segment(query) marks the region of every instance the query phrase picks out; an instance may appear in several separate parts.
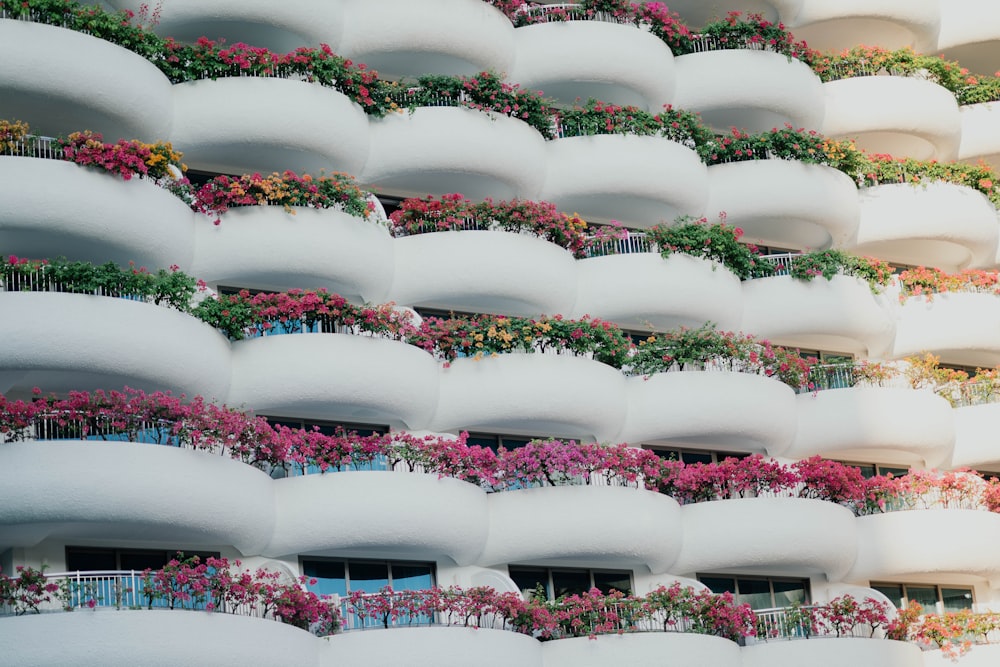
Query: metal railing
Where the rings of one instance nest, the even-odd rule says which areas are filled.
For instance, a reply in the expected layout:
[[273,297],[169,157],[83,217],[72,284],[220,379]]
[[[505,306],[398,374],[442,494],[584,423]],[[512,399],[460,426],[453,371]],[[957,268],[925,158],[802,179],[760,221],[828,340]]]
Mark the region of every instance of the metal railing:
[[877,636],[876,630],[869,625],[858,624],[848,627],[837,628],[829,627],[817,619],[817,612],[827,608],[821,605],[753,610],[757,620],[757,635],[753,641],[807,639],[813,636],[871,638]]
[[922,75],[912,70],[902,68],[878,66],[863,60],[831,63],[824,74],[829,81],[868,76],[912,76],[926,79],[926,75]]
[[588,243],[586,254],[588,258],[622,254],[627,254],[657,252],[656,244],[650,239],[646,233],[626,230],[623,237],[597,240],[595,236],[587,236]]
[[3,149],[0,155],[22,157],[28,157],[58,160],[65,160],[64,150],[56,144],[56,138],[38,135],[26,135],[15,139],[0,141],[0,145]]
[[128,290],[123,286],[98,286],[86,289],[53,278],[45,265],[25,271],[19,269],[0,274],[0,291],[17,292],[50,292],[80,294],[124,299],[149,303],[154,303],[153,297]]
[[763,262],[770,264],[774,270],[773,276],[789,276],[794,259],[802,255],[802,253],[782,253],[758,256],[757,259]]
[[936,389],[935,392],[950,402],[953,407],[966,407],[990,404],[1000,402],[1000,379],[988,379],[947,385]]
[[691,53],[698,53],[725,50],[747,50],[779,52],[778,48],[763,39],[755,40],[751,38],[734,36],[728,37],[721,37],[716,35],[692,34],[690,37]]
[[0,443],[31,441],[82,440],[166,445],[180,447],[180,442],[173,429],[177,422],[165,419],[151,420],[132,420],[124,415],[82,418],[73,414],[51,413],[37,416],[24,428],[0,434]]
[[515,13],[513,17],[514,22],[517,23],[520,16],[529,17],[527,22],[532,24],[569,21],[597,21],[621,24],[632,24],[632,21],[609,12],[601,11],[593,11],[588,13],[579,3],[554,3],[542,5],[533,5],[523,4]]
[[466,91],[459,91],[458,97],[443,93],[422,93],[423,87],[409,87],[409,88],[391,91],[386,94],[389,100],[402,107],[410,106],[415,100],[420,99],[414,106],[425,107],[450,107],[461,106],[471,101]]

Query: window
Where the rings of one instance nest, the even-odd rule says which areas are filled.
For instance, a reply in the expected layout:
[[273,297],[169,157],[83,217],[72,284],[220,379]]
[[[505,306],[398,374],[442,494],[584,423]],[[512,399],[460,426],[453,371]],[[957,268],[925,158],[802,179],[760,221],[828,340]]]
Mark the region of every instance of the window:
[[554,600],[564,596],[583,593],[594,587],[606,594],[613,590],[628,594],[632,592],[631,571],[600,570],[565,568],[551,568],[511,565],[508,569],[511,578],[525,596],[529,596],[541,585],[544,589],[549,600]]
[[807,604],[810,600],[809,584],[808,580],[792,578],[739,576],[731,575],[698,575],[698,580],[717,594],[728,592],[733,594],[737,603],[748,603],[754,610],[789,607],[796,604]]
[[375,560],[351,560],[304,558],[301,562],[303,575],[307,577],[307,588],[318,595],[329,595],[333,594],[344,596],[353,591],[360,591],[366,593],[374,593],[386,586],[390,586],[395,590],[416,590],[434,587],[434,564],[428,563]]
[[512,450],[525,446],[531,441],[537,439],[544,439],[544,436],[520,436],[484,433],[469,433],[467,440],[467,445],[472,445],[489,448],[496,452],[501,446],[508,450]]
[[842,462],[840,463],[858,468],[865,479],[871,478],[877,475],[885,476],[890,474],[894,477],[902,476],[909,473],[909,467],[905,466],[871,463]]
[[[66,570],[71,572],[80,571],[102,571],[160,569],[178,554],[181,550],[143,549],[125,549],[66,546]],[[183,551],[184,558],[197,556],[203,561],[207,558],[220,556],[220,552]]]
[[872,583],[870,587],[886,595],[899,609],[905,606],[911,601],[919,603],[923,608],[925,613],[954,612],[973,608],[974,599],[972,587],[953,587],[928,584]]
[[339,431],[354,432],[361,436],[367,436],[376,434],[383,435],[389,431],[388,425],[381,425],[358,423],[311,420],[288,417],[276,417],[264,416],[270,424],[284,426],[288,428],[310,430],[316,429],[326,435],[336,435]]
[[704,464],[716,463],[728,458],[744,459],[752,455],[744,452],[735,452],[713,451],[673,448],[668,448],[656,446],[643,445],[644,448],[652,451],[659,457],[664,459],[681,461],[685,464],[703,463]]

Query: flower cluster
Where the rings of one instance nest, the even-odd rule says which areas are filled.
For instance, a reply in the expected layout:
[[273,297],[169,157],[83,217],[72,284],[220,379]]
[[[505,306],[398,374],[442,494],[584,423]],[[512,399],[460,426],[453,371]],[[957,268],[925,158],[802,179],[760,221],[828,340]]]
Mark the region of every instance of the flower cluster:
[[843,275],[857,278],[867,282],[872,292],[877,294],[892,281],[893,271],[888,262],[875,258],[852,255],[839,250],[825,250],[806,253],[792,258],[789,272],[792,277],[801,280],[810,281],[817,277],[822,277],[829,281],[836,275]]
[[826,138],[814,130],[795,129],[790,123],[781,128],[774,128],[770,131],[753,134],[732,127],[729,135],[716,138],[702,146],[699,152],[706,163],[710,165],[723,163],[765,159],[776,159],[793,160],[809,164],[835,165],[835,161],[826,149]]
[[445,231],[471,230],[497,230],[532,235],[565,248],[578,258],[586,257],[588,247],[587,224],[579,215],[560,213],[552,203],[516,199],[496,202],[489,198],[477,204],[456,193],[442,195],[439,199],[433,196],[405,199],[390,216],[393,235],[400,236]]
[[784,627],[771,625],[760,622],[757,635],[764,638],[786,635],[803,635],[807,637],[817,635],[843,637],[856,636],[872,638],[879,628],[886,628],[890,627],[889,612],[889,604],[871,597],[860,600],[850,595],[843,595],[832,600],[825,605],[811,606],[794,605],[786,611],[783,621]]
[[1000,368],[988,369],[979,369],[971,376],[967,372],[946,367],[940,365],[940,358],[930,353],[906,357],[905,375],[914,389],[930,388],[956,407],[996,402],[1000,397]]
[[904,641],[911,641],[927,649],[940,649],[943,656],[950,658],[954,661],[968,652],[976,644],[990,643],[995,634],[1000,628],[1000,615],[992,612],[978,613],[968,610],[938,614],[923,614],[923,607],[919,604],[911,601],[908,606],[900,610],[898,618],[890,625],[889,638]]
[[817,57],[817,53],[808,47],[805,42],[796,42],[794,37],[782,23],[774,23],[765,19],[759,14],[743,14],[738,11],[730,11],[724,19],[705,24],[697,34],[690,34],[686,40],[681,41],[679,50],[674,50],[675,55],[704,51],[732,49],[766,50],[784,55],[790,59],[795,58],[809,64]]
[[51,291],[84,294],[94,294],[143,300],[185,312],[189,311],[191,300],[202,283],[180,271],[176,266],[151,272],[144,267],[137,267],[132,264],[126,269],[110,262],[100,265],[63,259],[45,260],[34,260],[11,255],[7,257],[0,256],[0,278],[6,291]]
[[681,253],[719,263],[733,273],[741,280],[745,280],[772,275],[774,270],[772,265],[760,259],[760,254],[755,246],[739,242],[744,232],[741,228],[728,226],[722,222],[715,224],[709,224],[706,218],[694,219],[689,216],[678,217],[671,225],[657,225],[647,231],[648,238],[657,245],[662,256],[666,259],[673,253]]
[[219,216],[234,206],[281,205],[290,213],[294,213],[291,207],[298,206],[317,208],[338,208],[351,215],[362,218],[368,217],[372,210],[367,194],[358,187],[353,178],[346,174],[336,173],[314,177],[308,174],[300,175],[288,170],[281,174],[275,173],[266,176],[256,173],[232,177],[224,175],[217,176],[195,190],[192,197],[192,208],[207,215],[214,215],[218,225]]
[[[55,145],[63,151],[64,159],[82,166],[95,166],[119,176],[124,180],[129,180],[134,176],[147,177],[157,181],[174,180],[169,171],[170,165],[181,163],[181,154],[173,150],[171,143],[147,144],[139,141],[122,139],[114,144],[105,143],[101,134],[88,131],[71,133],[68,137],[56,139]],[[187,168],[181,165],[182,170]]]
[[44,569],[37,570],[30,567],[16,566],[16,576],[10,577],[0,572],[0,610],[12,611],[16,615],[23,615],[27,613],[40,613],[40,607],[55,601],[64,601],[63,591],[58,583],[47,579],[44,573]]
[[480,357],[512,352],[543,352],[550,351],[588,357],[620,369],[627,359],[631,348],[631,342],[615,324],[586,316],[578,320],[563,319],[560,315],[535,319],[486,315],[479,315],[466,318],[427,318],[407,336],[407,342],[422,348],[447,362],[459,357]]
[[919,267],[912,269],[906,269],[899,274],[898,279],[901,289],[901,300],[913,296],[923,296],[930,300],[934,294],[967,292],[1000,295],[1000,276],[997,272],[972,269],[950,274],[936,268]]
[[624,134],[642,136],[660,136],[697,150],[713,141],[713,133],[702,124],[700,119],[696,114],[666,106],[656,115],[633,106],[620,106],[591,99],[584,106],[562,109],[555,114],[559,137],[569,137],[613,134]]
[[545,640],[647,631],[684,632],[714,635],[737,641],[755,634],[756,619],[748,604],[736,604],[731,593],[717,595],[705,590],[696,591],[676,583],[670,587],[661,587],[645,596],[634,596],[615,590],[605,593],[595,589],[550,601],[542,594],[532,595],[527,601],[518,593],[501,593],[486,587],[463,589],[456,587],[401,591],[386,587],[375,593],[352,592],[346,602],[346,618],[356,618],[361,626],[385,627],[434,623],[472,627],[503,628]]
[[1000,178],[992,167],[984,162],[973,165],[961,162],[920,161],[912,158],[895,158],[889,155],[877,154],[863,154],[861,160],[857,161],[856,173],[848,173],[860,186],[867,187],[885,184],[907,183],[915,186],[933,182],[943,182],[966,187],[979,191],[989,199],[994,206],[1000,206]]
[[30,129],[27,123],[21,121],[0,119],[0,155],[8,155],[19,154],[21,150],[21,144],[26,141],[30,141],[31,137],[29,133]]

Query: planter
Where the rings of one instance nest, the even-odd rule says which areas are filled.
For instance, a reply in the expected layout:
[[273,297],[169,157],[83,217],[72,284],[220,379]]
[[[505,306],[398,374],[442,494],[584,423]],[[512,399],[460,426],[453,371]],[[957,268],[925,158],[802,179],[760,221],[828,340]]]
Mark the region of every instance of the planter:
[[560,355],[534,353],[530,354],[506,354],[484,359],[458,359],[442,371],[440,397],[430,430],[440,432],[453,432],[466,429],[593,439],[606,442],[619,430],[626,414],[625,379],[617,369],[592,360]]
[[345,0],[345,29],[340,42],[339,53],[392,77],[434,74],[472,75],[485,70],[510,71],[515,56],[513,28],[508,18],[499,11],[477,0],[430,0],[414,3],[409,0],[381,0],[374,2],[363,0]]
[[[67,441],[7,443],[0,450],[0,465],[11,473],[0,494],[0,548],[33,547],[47,538],[71,542],[86,534],[88,540],[104,540],[116,543],[147,541],[209,547],[232,545],[245,555],[257,555],[270,539],[274,524],[274,492],[270,478],[256,468],[220,455],[159,445],[122,442]],[[95,474],[111,482],[104,484],[95,483]]]
[[508,78],[529,89],[542,90],[548,98],[570,105],[576,100],[598,99],[616,105],[631,105],[656,113],[674,100],[675,76],[673,54],[662,40],[633,26],[597,21],[568,21],[536,24],[515,30],[516,60]]
[[414,429],[424,428],[438,403],[438,365],[430,355],[415,347],[399,342],[345,334],[289,334],[271,336],[238,342],[233,345],[233,367],[232,386],[226,402],[232,405],[250,405],[259,413],[307,418],[389,424]]
[[993,102],[961,106],[961,142],[958,155],[959,159],[972,162],[984,160],[995,169],[1000,167],[1000,132],[995,121],[996,115],[1000,113],[1000,104]]
[[945,271],[996,266],[998,227],[996,209],[984,195],[972,188],[941,182],[922,184],[887,184],[860,190],[860,219],[856,237],[850,245],[853,253],[871,254],[892,262],[940,267]]
[[[495,493],[489,496],[489,537],[477,563],[486,566],[503,565],[507,563],[537,563],[610,568],[647,567],[654,573],[662,573],[668,570],[680,551],[682,540],[681,507],[671,498],[651,491],[603,486],[563,486],[525,489]],[[554,520],[532,521],[527,517],[550,517]]]
[[[194,43],[201,36],[224,39],[226,44],[241,42],[283,53],[289,52],[304,45],[327,43],[337,52],[343,25],[342,0],[333,0],[318,6],[308,0],[291,0],[278,7],[267,0],[223,0],[207,4],[198,0],[171,0],[161,8],[155,29],[158,34],[173,37],[179,41]],[[142,0],[109,0],[109,4],[118,9],[129,9],[138,14],[143,4]]]
[[701,216],[706,210],[708,183],[706,168],[694,151],[678,143],[659,137],[620,135],[598,135],[557,139],[548,143],[548,168],[540,199],[556,203],[560,210],[579,212],[586,220],[594,222],[618,220],[625,226],[647,228],[662,222],[669,222],[679,215]]
[[804,40],[813,48],[822,51],[842,51],[860,44],[875,44],[891,50],[911,45],[917,53],[929,51],[934,52],[940,21],[938,0],[849,0],[832,4],[823,0],[802,0],[798,13],[786,21],[797,39]]
[[26,257],[60,257],[100,264],[110,261],[126,267],[129,261],[154,270],[176,264],[186,271],[190,269],[193,254],[195,221],[193,212],[182,200],[152,182],[136,178],[127,181],[99,170],[61,161],[22,157],[0,157],[0,195],[5,203],[0,216],[0,244],[6,253]]
[[682,55],[676,59],[677,87],[674,104],[679,108],[700,113],[704,122],[719,132],[727,132],[734,127],[753,133],[763,132],[788,124],[798,127],[815,128],[821,125],[825,111],[825,94],[821,81],[806,64],[781,54],[766,51],[732,49]]
[[736,643],[720,637],[672,632],[656,632],[618,635],[603,635],[593,639],[585,637],[562,639],[541,644],[546,667],[604,667],[610,664],[628,665],[632,667],[659,667],[665,664],[664,657],[669,656],[669,664],[678,667],[741,667],[741,649]]
[[798,426],[793,444],[784,456],[800,459],[818,455],[828,458],[869,461],[895,461],[932,467],[945,464],[956,436],[956,428],[951,407],[946,400],[927,390],[869,387],[855,387],[820,391],[797,396]]
[[657,330],[667,330],[681,326],[697,327],[711,320],[722,330],[734,330],[739,328],[743,306],[741,283],[737,277],[723,267],[711,261],[675,253],[664,259],[657,253],[636,253],[592,258],[577,262],[579,292],[571,316],[576,319],[588,314],[613,321],[623,327],[640,331],[649,330],[650,326]]
[[896,337],[892,353],[893,359],[928,352],[941,357],[943,363],[972,365],[987,368],[1000,364],[1000,340],[997,335],[1000,330],[1000,297],[989,294],[965,293],[932,294],[932,301],[923,296],[909,297],[899,310]]
[[4,632],[20,638],[4,650],[12,664],[58,667],[79,662],[84,655],[87,661],[109,667],[133,667],[139,658],[144,667],[168,667],[175,665],[210,667],[248,665],[315,665],[326,646],[323,641],[300,629],[275,621],[236,615],[175,610],[101,610],[46,614],[3,619]]
[[437,475],[404,472],[354,471],[310,475],[276,480],[274,484],[277,512],[275,535],[262,553],[274,557],[303,553],[335,555],[362,554],[367,557],[436,561],[445,556],[462,565],[471,564],[483,549],[489,526],[486,493],[477,486]]
[[195,257],[192,273],[213,284],[282,291],[292,288],[311,289],[322,288],[358,301],[383,300],[393,276],[393,240],[386,229],[374,220],[361,219],[338,210],[297,207],[290,213],[280,206],[250,206],[232,209],[223,215],[220,225],[212,225],[208,219],[199,220],[195,232]]
[[656,374],[648,378],[636,377],[627,379],[628,416],[624,426],[614,440],[633,443],[648,442],[698,443],[703,446],[774,453],[782,452],[792,441],[795,428],[795,395],[791,388],[777,380],[758,375],[723,371],[680,371]]
[[529,235],[497,231],[462,231],[430,233],[398,238],[394,242],[395,273],[388,300],[403,304],[414,304],[451,311],[480,311],[532,317],[545,313],[569,313],[576,298],[577,286],[577,264],[569,252],[556,245]]
[[825,573],[830,581],[840,581],[854,563],[856,552],[863,541],[856,526],[856,519],[851,511],[839,505],[823,501],[797,498],[750,498],[697,503],[683,506],[684,540],[679,558],[671,568],[671,572],[688,573],[708,571],[726,571],[739,568],[741,572],[780,572],[787,576]]
[[785,247],[819,249],[843,245],[855,235],[860,218],[857,188],[850,178],[833,168],[787,160],[766,159],[714,165],[708,168],[709,186],[708,212],[726,211],[726,224],[741,227],[747,239],[755,242]]
[[[936,83],[918,78],[897,76],[864,76],[825,83],[827,99],[826,112],[821,130],[824,135],[840,138],[855,138],[857,147],[872,153],[890,154],[897,158],[910,157],[920,160],[952,160],[957,157],[961,136],[961,118],[954,95]],[[908,8],[913,6],[910,2],[900,3],[895,0],[883,0]],[[853,33],[851,44],[869,42],[858,42],[858,35]],[[879,45],[888,46],[883,39]]]
[[[995,557],[1000,545],[1000,515],[982,510],[940,509],[916,510],[892,512],[857,518],[857,559],[846,580],[879,580],[918,575],[931,576],[944,573],[951,574],[974,575],[991,579],[1000,573],[1000,566]],[[936,535],[938,539],[927,539]]]
[[176,149],[183,152],[186,163],[193,168],[218,173],[281,172],[285,170],[313,174],[333,170],[356,174],[368,158],[369,142],[368,118],[361,109],[343,94],[318,84],[276,78],[232,77],[183,83],[173,86],[175,117],[171,140]]
[[744,667],[798,667],[803,664],[818,667],[839,667],[846,664],[863,665],[877,665],[881,667],[924,667],[924,654],[916,644],[880,639],[814,637],[806,641],[794,641],[776,640],[747,647],[741,650]]
[[895,308],[890,295],[874,295],[866,282],[839,274],[828,281],[820,275],[808,282],[783,275],[744,282],[744,317],[739,328],[782,345],[807,349],[837,350],[865,357],[882,354],[891,346],[895,332]]
[[17,67],[5,67],[0,74],[0,87],[4,92],[3,112],[6,119],[25,119],[34,132],[49,136],[63,135],[86,129],[102,133],[111,143],[121,138],[154,141],[164,139],[169,135],[173,119],[173,107],[170,82],[156,67],[140,56],[106,41],[63,28],[10,19],[0,19],[0,62],[17,63]]
[[0,337],[4,342],[0,355],[0,391],[28,391],[37,386],[54,393],[74,390],[119,389],[125,386],[146,390],[165,390],[208,397],[224,397],[229,387],[231,366],[228,342],[216,331],[193,317],[167,308],[126,299],[60,293],[0,292]]
[[508,667],[513,664],[528,667],[542,667],[542,644],[530,636],[503,630],[456,627],[418,627],[360,632],[348,632],[331,637],[320,663],[324,667],[393,667],[404,664],[410,667],[467,667],[472,655],[478,667]]
[[415,196],[460,192],[470,199],[510,199],[514,197],[537,199],[538,184],[543,180],[545,171],[545,141],[535,129],[520,120],[503,115],[486,113],[460,107],[421,107],[410,113],[403,111],[372,122],[370,156],[358,179],[378,191],[388,191],[398,195]]

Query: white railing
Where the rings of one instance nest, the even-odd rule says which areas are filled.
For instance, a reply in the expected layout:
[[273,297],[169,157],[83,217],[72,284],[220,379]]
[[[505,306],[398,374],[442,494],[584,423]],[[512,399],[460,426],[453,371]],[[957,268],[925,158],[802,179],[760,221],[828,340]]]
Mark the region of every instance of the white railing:
[[870,638],[883,636],[868,624],[859,624],[841,628],[831,627],[816,614],[827,607],[819,605],[796,607],[753,610],[757,620],[757,636],[749,640],[756,643],[776,640],[807,639],[814,636]]
[[721,37],[716,35],[692,34],[690,37],[691,53],[697,53],[724,50],[749,50],[778,52],[777,48],[763,39],[754,40],[749,38],[732,36],[728,37]]
[[26,135],[17,139],[4,141],[6,148],[1,155],[60,160],[65,160],[64,150],[56,144],[56,139],[52,137],[33,135]]
[[866,76],[902,76],[927,77],[914,71],[895,67],[887,68],[883,66],[877,66],[864,60],[851,61],[831,63],[824,74],[829,81]]
[[598,11],[587,12],[580,3],[555,3],[542,5],[533,5],[523,4],[515,13],[513,17],[514,22],[518,24],[520,16],[527,17],[526,23],[544,23],[570,21],[597,21],[621,24],[628,24],[632,22],[624,17],[619,17],[610,12]]
[[774,269],[773,275],[778,276],[789,276],[794,259],[802,255],[802,253],[797,253],[789,252],[787,253],[781,253],[766,255],[760,255],[757,259],[771,265]]
[[1000,380],[987,379],[983,380],[965,382],[960,384],[949,384],[935,389],[935,393],[943,397],[950,402],[953,407],[965,407],[989,404],[1000,402]]
[[[443,93],[423,94],[419,95],[420,102],[416,106],[425,107],[448,107],[459,106],[468,103],[470,98],[465,91],[459,91],[458,96],[454,97]],[[409,106],[418,98],[417,94],[423,91],[423,87],[410,87],[394,91],[390,91],[387,95],[390,100],[400,106],[405,107]]]
[[98,286],[92,289],[85,290],[68,283],[54,279],[45,265],[27,271],[15,270],[0,275],[0,291],[19,292],[51,292],[81,294],[115,298],[121,298],[149,303],[154,303],[154,297],[136,294],[124,288],[104,286]]
[[176,422],[164,419],[154,420],[130,420],[121,415],[106,418],[88,417],[81,419],[79,415],[54,413],[35,416],[29,425],[22,429],[0,434],[0,442],[71,440],[113,441],[180,446],[179,440],[173,433]]
[[657,252],[656,247],[646,233],[626,230],[623,237],[598,240],[593,236],[587,236],[588,244],[586,252],[587,257],[598,257],[612,255]]

